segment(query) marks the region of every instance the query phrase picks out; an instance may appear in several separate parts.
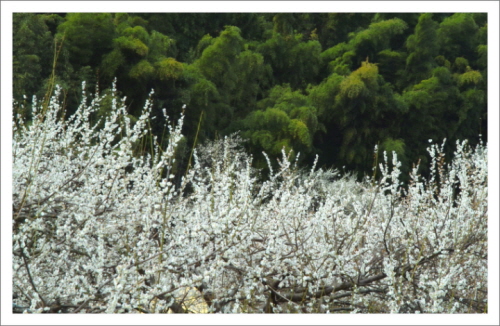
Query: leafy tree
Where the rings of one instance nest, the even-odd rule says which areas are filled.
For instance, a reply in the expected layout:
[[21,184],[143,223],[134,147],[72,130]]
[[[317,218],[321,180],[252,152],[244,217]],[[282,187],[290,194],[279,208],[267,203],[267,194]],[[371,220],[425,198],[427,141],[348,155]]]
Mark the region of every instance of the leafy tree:
[[[479,44],[476,49],[477,56],[477,60],[475,64],[478,70],[482,76],[482,82],[478,85],[483,92],[483,109],[479,116],[480,122],[480,132],[483,138],[483,141],[487,142],[487,134],[488,136],[487,127],[488,126],[487,119],[487,108],[486,104],[487,94],[487,82],[488,78],[487,73],[488,73],[487,64],[487,24],[485,21],[484,25],[479,30],[477,34]],[[478,19],[484,17],[486,22],[486,17],[480,15]]]
[[374,13],[371,23],[375,23],[392,19],[400,19],[406,23],[407,27],[402,33],[395,35],[391,37],[390,42],[389,49],[403,49],[407,39],[413,33],[415,28],[418,23],[418,20],[422,13],[407,13],[399,12],[401,13],[393,12],[385,12],[383,13]]
[[407,60],[408,55],[406,51],[398,50],[400,51],[394,51],[387,49],[379,52],[377,56],[378,56],[378,62],[379,72],[388,83],[390,83],[395,91],[400,92],[403,90],[406,85],[406,78],[407,74],[406,70]]
[[431,12],[419,15],[418,23],[415,28],[415,33],[409,36],[406,42],[406,47],[408,50],[409,54],[406,61],[406,66],[405,73],[408,83],[413,84],[417,83],[429,77],[431,72],[437,65],[434,59],[438,54],[439,50],[439,41],[437,37],[438,23],[433,20]]
[[166,80],[170,80],[174,81],[178,79],[183,75],[184,65],[171,57],[167,58],[163,58],[155,63],[155,70],[157,74],[157,78],[163,81]]
[[247,49],[239,54],[237,58],[238,60],[236,66],[238,73],[237,87],[229,94],[231,99],[231,105],[235,107],[234,119],[241,119],[256,108],[256,104],[259,99],[263,97],[264,92],[268,87],[272,72],[270,65],[266,64],[263,57],[260,53]]
[[324,63],[327,64],[327,68],[323,74],[334,73],[340,75],[348,76],[351,72],[351,63],[355,53],[351,45],[343,42],[336,45],[326,50],[321,53],[321,57]]
[[366,61],[359,68],[346,77],[334,74],[318,86],[310,89],[310,95],[313,104],[330,119],[326,125],[331,141],[325,141],[322,147],[324,151],[334,152],[335,161],[337,166],[346,166],[351,169],[356,169],[361,174],[370,170],[373,160],[372,152],[375,145],[390,137],[394,138],[399,136],[401,119],[406,110],[406,105],[399,96],[392,91],[390,87],[379,74],[377,65]]
[[294,26],[296,21],[294,15],[289,13],[279,13],[273,16],[273,23],[274,25],[273,30],[274,34],[280,34],[286,37],[286,36],[295,34],[294,33]]
[[198,48],[202,55],[190,66],[189,72],[186,76],[189,84],[184,96],[189,99],[188,105],[200,108],[186,114],[187,126],[198,124],[201,114],[201,110],[205,112],[202,124],[202,132],[212,136],[216,133],[223,133],[236,120],[244,118],[255,106],[256,102],[262,91],[261,84],[265,82],[265,75],[269,73],[269,68],[265,66],[263,56],[246,48],[244,40],[241,36],[238,27],[228,26],[217,38],[206,37],[202,39]]
[[440,53],[446,58],[451,61],[454,61],[457,57],[461,56],[469,60],[474,60],[475,56],[475,52],[477,45],[477,39],[476,34],[478,31],[478,27],[474,19],[473,13],[456,13],[451,16],[446,18],[440,23],[438,31],[438,37],[441,47]]
[[239,28],[232,26],[228,26],[209,46],[204,49],[200,58],[194,63],[200,70],[202,74],[208,78],[220,88],[230,92],[234,90],[238,79],[237,72],[234,68],[237,61],[237,57],[243,49],[244,42],[242,37],[241,37]]
[[[264,150],[268,154],[274,157],[278,157],[283,149],[287,152],[292,151],[292,157],[300,152],[303,157],[314,150],[313,141],[315,134],[320,131],[325,131],[324,126],[318,119],[318,110],[312,106],[308,97],[299,91],[293,91],[290,85],[286,84],[273,87],[268,97],[262,100],[258,104],[259,110],[254,111],[249,114],[242,123],[243,136],[249,139],[252,146],[252,152],[257,154]],[[260,155],[256,155],[258,161],[264,166],[265,160],[259,160]]]
[[76,70],[83,66],[89,65],[95,67],[100,63],[103,55],[112,49],[112,41],[115,36],[115,29],[112,15],[108,13],[70,13],[65,16],[65,21],[58,26],[58,33],[64,34],[65,44],[69,51],[70,61]]
[[390,48],[390,42],[393,37],[402,34],[409,26],[402,20],[398,18],[393,19],[391,19],[373,23],[366,29],[354,34],[349,42],[356,53],[356,56],[353,62],[353,66],[359,65],[366,57],[370,58],[373,62],[378,62],[378,53],[383,50]]
[[[328,72],[347,76],[363,62],[368,58],[374,62],[379,62],[379,58],[384,64],[388,58],[396,58],[396,62],[400,64],[405,55],[391,50],[389,46],[392,38],[403,33],[407,28],[407,24],[402,20],[397,18],[375,22],[369,25],[369,27],[360,31],[351,33],[349,41],[340,43],[322,52],[321,56],[324,62],[328,64]],[[389,69],[383,64],[384,69],[384,73],[391,70],[390,74],[394,74],[394,69]]]
[[185,132],[190,138],[190,143],[193,144],[195,140],[194,138],[198,133],[200,142],[207,137],[214,137],[217,119],[219,115],[217,111],[217,105],[220,101],[220,94],[215,84],[203,75],[196,65],[186,65],[181,79],[187,84],[186,88],[181,90],[181,99],[188,107],[186,111],[185,126]]
[[[196,135],[193,131],[198,130],[198,122],[202,122],[201,129],[201,141],[205,136],[214,137],[216,132],[227,127],[231,120],[234,110],[230,105],[230,93],[236,91],[238,80],[237,61],[237,57],[243,49],[243,40],[237,27],[229,26],[217,38],[205,37],[202,39],[198,48],[201,53],[200,57],[190,66],[187,77],[190,85],[187,95],[189,99],[187,103],[191,109],[186,115],[186,127],[193,130],[192,136]],[[202,111],[204,114],[202,120]]]
[[143,17],[148,21],[148,30],[155,30],[176,40],[176,45],[179,51],[175,58],[179,61],[191,64],[202,52],[195,54],[194,50],[205,35],[216,37],[224,30],[225,26],[235,26],[239,27],[243,38],[251,40],[261,40],[267,24],[272,17],[272,14],[252,13],[150,13],[146,14],[137,14]]
[[[113,48],[104,56],[100,66],[103,83],[109,83],[116,77],[118,81],[118,86],[131,98],[130,103],[134,115],[140,109],[138,103],[143,100],[151,88],[157,89],[158,104],[163,104],[176,95],[175,82],[181,78],[184,66],[173,58],[177,52],[174,39],[154,30],[150,32],[146,29],[147,23],[144,19],[126,14],[116,14],[113,21],[116,29],[116,37],[112,41]],[[161,114],[161,108],[155,108],[157,114]]]
[[313,106],[317,108],[319,120],[325,124],[325,134],[320,133],[315,136],[315,144],[319,155],[320,165],[330,165],[339,163],[338,156],[338,152],[342,144],[342,132],[338,124],[332,121],[334,117],[336,108],[336,97],[340,90],[340,86],[344,78],[344,77],[333,72],[318,85],[308,87],[308,96]]
[[[41,81],[49,77],[51,72],[54,50],[53,38],[47,26],[47,21],[51,17],[47,15],[40,15],[29,13],[13,13],[13,92],[14,100],[20,103],[24,102],[23,95],[36,94],[42,98],[44,94],[39,94]],[[17,113],[21,113],[16,109]]]
[[327,49],[332,47],[339,43],[347,43],[349,40],[349,34],[365,29],[369,26],[373,17],[373,14],[367,13],[328,13],[324,22],[318,30],[318,37],[324,49]]
[[456,130],[456,139],[469,139],[472,145],[476,145],[480,140],[478,136],[481,135],[482,140],[486,140],[487,131],[485,122],[487,119],[487,107],[486,84],[483,74],[479,71],[470,69],[470,66],[466,66],[463,73],[457,73],[454,75],[457,81],[460,91],[461,107],[457,109],[459,117],[458,126]]
[[307,84],[315,82],[321,66],[321,44],[316,40],[305,40],[302,34],[290,34],[282,35],[281,33],[275,32],[271,38],[262,43],[257,47],[257,51],[263,55],[265,62],[269,63],[272,69],[273,75],[273,83],[276,85],[287,83],[294,89],[301,88],[305,88]]
[[[444,67],[437,67],[432,72],[432,77],[422,81],[418,84],[414,85],[411,89],[403,93],[403,97],[409,108],[408,114],[405,118],[402,125],[403,137],[406,141],[407,147],[411,152],[410,157],[415,158],[420,158],[424,165],[427,161],[425,154],[426,140],[430,140],[434,141],[446,138],[453,144],[455,134],[459,129],[461,123],[467,115],[467,106],[462,106],[460,93],[452,74],[448,68]],[[449,145],[446,150],[449,155],[452,149]]]

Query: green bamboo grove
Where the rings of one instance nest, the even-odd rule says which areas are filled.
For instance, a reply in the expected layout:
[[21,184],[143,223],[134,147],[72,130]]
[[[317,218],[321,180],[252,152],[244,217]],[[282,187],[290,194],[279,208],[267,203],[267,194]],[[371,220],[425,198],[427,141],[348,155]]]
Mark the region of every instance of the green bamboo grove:
[[[376,157],[375,146],[381,151],[396,152],[407,172],[415,162],[427,163],[426,149],[430,139],[437,142],[447,139],[445,152],[451,155],[456,140],[468,139],[472,146],[487,139],[487,14],[479,13],[227,13],[84,13],[50,14],[15,13],[13,29],[14,113],[29,117],[33,94],[40,102],[56,84],[61,85],[64,107],[68,115],[75,111],[81,100],[83,80],[89,93],[111,94],[111,86],[116,77],[119,96],[126,96],[131,120],[137,117],[150,91],[154,89],[153,116],[161,116],[164,107],[172,118],[179,117],[185,103],[184,137],[177,150],[176,172],[185,173],[193,146],[239,131],[257,167],[265,166],[264,150],[271,157],[279,156],[283,148],[295,155],[300,152],[299,163],[307,166],[319,155],[319,165],[354,171],[360,176],[371,174]],[[151,132],[161,141],[168,132],[160,119],[150,121]],[[95,118],[110,114],[111,102],[104,101]],[[147,144],[138,144],[138,153],[147,151]]]

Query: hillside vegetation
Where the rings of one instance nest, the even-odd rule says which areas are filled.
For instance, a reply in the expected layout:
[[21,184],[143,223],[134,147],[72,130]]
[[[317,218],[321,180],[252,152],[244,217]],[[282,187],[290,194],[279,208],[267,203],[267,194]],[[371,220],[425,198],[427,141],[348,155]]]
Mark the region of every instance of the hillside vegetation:
[[[472,147],[487,139],[487,15],[483,13],[277,13],[130,13],[87,13],[45,14],[15,13],[14,18],[14,113],[31,120],[32,95],[48,100],[56,83],[61,86],[60,99],[67,115],[75,112],[81,100],[82,81],[86,81],[86,92],[110,94],[112,81],[117,78],[117,96],[127,96],[126,104],[131,120],[136,120],[151,89],[155,89],[152,114],[159,118],[151,121],[152,133],[161,140],[168,133],[160,119],[164,107],[175,120],[181,116],[181,108],[185,103],[183,138],[176,154],[175,183],[188,168],[192,148],[207,141],[219,140],[239,130],[247,151],[253,154],[253,167],[268,168],[262,150],[274,159],[280,157],[283,146],[294,157],[300,152],[299,165],[310,167],[319,153],[319,166],[356,172],[360,178],[373,172],[373,148],[397,153],[405,176],[410,172],[412,163],[421,160],[422,173],[429,175],[428,139],[439,142],[446,137],[444,152],[451,159],[457,140],[467,139]],[[110,100],[101,104],[93,119],[114,114]],[[148,152],[146,147],[137,151]]]

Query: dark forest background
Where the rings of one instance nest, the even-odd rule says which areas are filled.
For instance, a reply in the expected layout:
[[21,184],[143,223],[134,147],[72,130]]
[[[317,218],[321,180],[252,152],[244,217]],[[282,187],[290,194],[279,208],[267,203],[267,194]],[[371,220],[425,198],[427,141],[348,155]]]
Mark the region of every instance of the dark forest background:
[[[131,119],[139,115],[151,89],[155,90],[153,115],[159,117],[151,121],[151,132],[166,145],[168,138],[162,117],[163,107],[174,120],[178,118],[185,103],[184,137],[177,151],[177,172],[183,173],[187,167],[193,146],[239,131],[258,168],[266,166],[263,151],[276,158],[284,147],[295,155],[300,152],[299,162],[304,166],[310,165],[318,153],[320,166],[356,172],[360,176],[371,175],[376,158],[374,147],[397,154],[406,172],[419,160],[426,167],[429,139],[440,143],[446,138],[445,152],[452,155],[456,139],[468,139],[471,146],[487,139],[487,13],[167,13],[84,13],[50,14],[15,13],[13,26],[14,112],[29,118],[33,94],[42,102],[57,83],[62,87],[61,99],[68,115],[75,111],[81,101],[83,80],[89,93],[111,94],[113,79],[117,79],[118,96],[126,96]],[[95,118],[111,113],[111,100],[103,102]],[[138,155],[148,150],[146,144],[136,146]]]

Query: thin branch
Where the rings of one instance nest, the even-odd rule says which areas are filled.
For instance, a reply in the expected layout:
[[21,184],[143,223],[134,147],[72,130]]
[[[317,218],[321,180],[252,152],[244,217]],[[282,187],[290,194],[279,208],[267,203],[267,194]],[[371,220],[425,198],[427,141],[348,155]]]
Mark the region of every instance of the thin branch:
[[30,282],[34,290],[39,296],[42,301],[44,307],[47,307],[46,302],[43,297],[39,292],[36,287],[32,278],[30,270],[28,264],[27,258],[23,250],[21,250],[21,252],[24,262],[25,268],[26,268],[29,279]]

